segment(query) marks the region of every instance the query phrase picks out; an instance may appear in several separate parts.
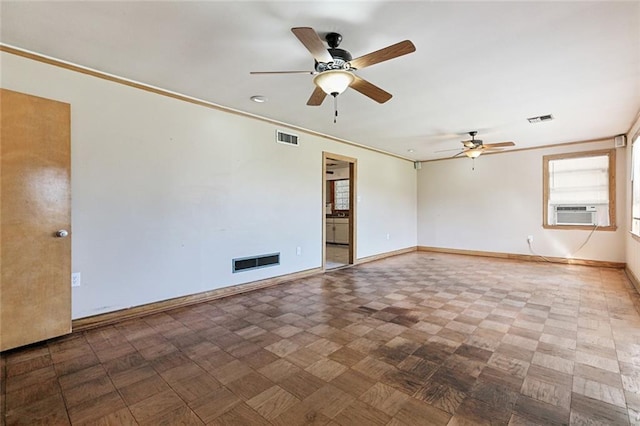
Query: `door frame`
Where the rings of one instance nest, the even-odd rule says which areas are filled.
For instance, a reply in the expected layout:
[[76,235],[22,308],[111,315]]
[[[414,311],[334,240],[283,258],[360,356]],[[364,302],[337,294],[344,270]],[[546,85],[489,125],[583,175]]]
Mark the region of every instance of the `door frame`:
[[327,191],[326,166],[327,160],[335,160],[349,163],[349,227],[348,231],[349,235],[349,243],[348,264],[352,265],[356,263],[356,240],[357,194],[357,159],[355,158],[329,152],[323,151],[322,162],[322,219],[321,223],[322,229],[322,269],[326,270],[326,220],[325,207],[327,202],[326,195]]

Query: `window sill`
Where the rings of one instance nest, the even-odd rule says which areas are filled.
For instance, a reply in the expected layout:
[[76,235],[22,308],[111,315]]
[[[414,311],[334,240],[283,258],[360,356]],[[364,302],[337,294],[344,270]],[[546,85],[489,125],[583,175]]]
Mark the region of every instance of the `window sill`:
[[629,232],[629,233],[632,237],[634,239],[639,242],[640,242],[640,235],[637,235],[630,231]]
[[[544,230],[545,229],[568,230],[585,230],[590,231],[594,230],[594,226],[586,225],[543,225]],[[596,231],[617,231],[617,225],[609,225],[611,226],[596,227]]]

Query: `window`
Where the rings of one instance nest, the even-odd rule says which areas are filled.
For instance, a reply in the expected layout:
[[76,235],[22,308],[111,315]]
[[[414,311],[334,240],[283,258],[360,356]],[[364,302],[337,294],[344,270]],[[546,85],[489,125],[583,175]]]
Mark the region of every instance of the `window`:
[[348,178],[343,180],[337,180],[333,181],[334,189],[333,187],[334,209],[337,210],[349,210],[349,182]]
[[640,134],[638,134],[632,144],[632,189],[632,216],[631,231],[633,235],[640,237]]
[[547,156],[543,156],[543,182],[544,194],[543,227],[548,228],[573,229],[592,229],[596,227],[601,230],[615,230],[615,150],[604,150]]

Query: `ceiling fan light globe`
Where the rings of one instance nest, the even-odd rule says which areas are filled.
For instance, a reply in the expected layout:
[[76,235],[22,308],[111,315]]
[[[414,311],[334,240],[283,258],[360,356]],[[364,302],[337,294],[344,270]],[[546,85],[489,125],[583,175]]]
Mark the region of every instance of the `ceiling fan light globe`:
[[478,157],[481,155],[482,151],[479,149],[469,149],[464,152],[466,156],[473,159]]
[[312,79],[315,85],[323,90],[326,94],[336,96],[342,93],[351,85],[355,78],[352,72],[342,70],[330,70],[319,73]]

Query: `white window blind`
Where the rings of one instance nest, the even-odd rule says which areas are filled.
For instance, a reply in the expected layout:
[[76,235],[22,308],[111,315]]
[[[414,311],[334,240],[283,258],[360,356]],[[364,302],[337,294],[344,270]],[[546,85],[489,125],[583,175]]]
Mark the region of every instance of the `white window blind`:
[[549,205],[572,204],[592,204],[609,205],[609,159],[607,155],[599,156],[561,159],[549,161]]
[[635,138],[632,147],[632,217],[631,232],[640,237],[640,136]]

